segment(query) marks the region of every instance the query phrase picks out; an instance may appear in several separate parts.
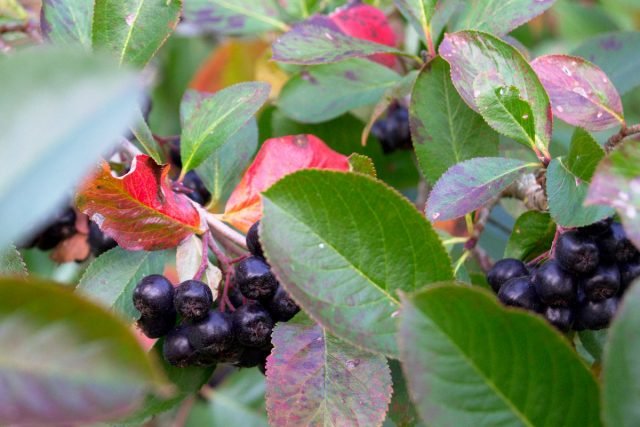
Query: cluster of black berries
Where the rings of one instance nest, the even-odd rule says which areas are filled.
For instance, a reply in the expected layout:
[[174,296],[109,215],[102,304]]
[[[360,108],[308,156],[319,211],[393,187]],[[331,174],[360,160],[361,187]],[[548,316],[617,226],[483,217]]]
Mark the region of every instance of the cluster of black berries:
[[558,237],[555,248],[555,257],[536,267],[529,268],[517,259],[504,259],[496,263],[486,277],[502,303],[541,313],[549,322],[562,331],[606,328],[616,311],[620,297],[633,280],[640,277],[640,254],[626,236],[621,224],[607,219],[589,226],[565,232]]
[[271,349],[271,332],[276,321],[289,321],[300,309],[279,284],[263,257],[263,253],[258,238],[258,222],[251,227],[247,237],[247,245],[252,255],[239,262],[235,267],[234,284],[229,297],[236,310],[230,313],[218,310],[219,301],[213,301],[211,289],[204,283],[196,280],[188,280],[175,287],[162,275],[147,276],[138,283],[133,294],[134,305],[142,314],[137,324],[144,334],[151,338],[165,337],[163,348],[164,358],[171,364],[182,367],[191,365],[211,366],[220,362],[231,363],[239,367],[259,367],[264,371],[264,366]]
[[[56,214],[55,218],[32,236],[28,241],[20,246],[26,248],[32,248],[36,247],[41,250],[46,251],[53,249],[64,240],[68,239],[78,233],[76,226],[76,213],[73,208],[69,207]],[[89,221],[89,227],[88,242],[91,252],[94,256],[98,256],[117,245],[115,241],[104,234],[94,222]]]
[[409,113],[407,108],[397,103],[393,103],[389,108],[385,117],[378,120],[374,123],[371,132],[380,142],[384,153],[391,153],[399,149],[406,150],[412,150],[412,143],[409,122]]
[[[196,172],[192,170],[185,175],[182,181],[182,187],[180,190],[188,197],[197,203],[204,206],[211,200],[211,195],[204,184],[202,180]],[[168,149],[169,153],[168,157],[172,165],[179,171],[182,167],[180,151],[180,139],[175,139],[169,143]]]

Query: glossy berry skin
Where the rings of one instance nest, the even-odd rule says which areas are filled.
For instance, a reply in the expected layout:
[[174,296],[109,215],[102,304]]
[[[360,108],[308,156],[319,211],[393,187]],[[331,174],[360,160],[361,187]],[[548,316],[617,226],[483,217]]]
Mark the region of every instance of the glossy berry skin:
[[609,217],[594,223],[587,226],[582,227],[577,230],[584,235],[595,239],[606,234],[610,233],[610,228],[613,223],[613,217]]
[[191,191],[185,193],[188,197],[197,203],[201,205],[205,205],[211,200],[211,195],[200,178],[195,171],[190,171],[184,176],[182,184]]
[[257,257],[252,256],[240,261],[235,268],[235,280],[241,292],[246,298],[258,300],[263,300],[270,299],[275,293],[278,286],[278,283],[269,266],[265,261]]
[[195,352],[188,339],[187,327],[179,326],[171,331],[166,337],[163,346],[163,355],[166,361],[172,365],[180,367],[185,367],[192,363],[195,357]]
[[557,307],[566,307],[574,302],[576,295],[576,291],[573,277],[567,272],[554,260],[549,260],[535,271],[532,276],[532,281],[539,297],[542,302],[547,305]]
[[286,322],[295,316],[300,310],[299,306],[295,302],[281,286],[278,287],[273,297],[265,303],[265,305],[271,316],[274,321],[281,321]]
[[264,365],[266,362],[266,360],[270,353],[272,348],[271,346],[268,346],[259,348],[245,347],[242,352],[238,359],[234,364],[235,366],[243,368],[249,368]]
[[570,330],[574,320],[574,313],[572,309],[568,307],[546,307],[543,313],[548,322],[558,329],[563,332],[567,332]]
[[640,260],[634,260],[629,262],[619,264],[619,268],[621,285],[621,290],[625,290],[636,279],[640,276]]
[[613,223],[610,227],[610,232],[597,241],[603,257],[612,262],[628,262],[638,257],[638,251],[627,237],[625,231],[620,223]]
[[256,257],[264,259],[264,254],[259,240],[259,236],[258,232],[260,221],[258,221],[252,225],[247,233],[246,237],[246,241],[247,247],[250,253]]
[[487,275],[487,279],[494,292],[498,293],[502,285],[512,278],[528,276],[529,272],[526,266],[519,260],[511,258],[505,258],[495,263]]
[[91,221],[89,224],[89,235],[88,240],[91,250],[92,254],[96,257],[113,248],[117,246],[117,244],[115,240],[109,237],[101,231],[97,224]]
[[384,153],[391,153],[398,149],[412,149],[412,143],[409,124],[409,116],[407,108],[401,105],[395,104],[390,107],[386,117],[375,122],[371,130],[372,135],[376,137],[380,142]]
[[596,302],[590,301],[585,302],[578,310],[576,322],[580,328],[584,329],[599,330],[607,327],[617,310],[619,299],[615,297]]
[[614,264],[606,265],[601,264],[591,275],[581,280],[581,285],[587,299],[591,301],[601,301],[616,295],[620,287],[620,275],[618,267]]
[[594,240],[590,237],[582,234],[575,230],[563,232],[557,240],[555,252],[556,259],[565,270],[579,275],[590,273],[596,269],[600,261],[600,257],[598,248]]
[[233,345],[234,339],[234,334],[231,316],[227,313],[223,313],[217,310],[210,310],[205,318],[191,325],[188,331],[189,340],[194,349],[200,353],[205,353],[213,357],[216,357],[226,351]]
[[143,278],[136,286],[133,292],[133,303],[135,308],[145,317],[151,318],[152,317],[167,316],[174,312],[174,289],[171,283],[162,275],[150,275]]
[[542,306],[535,289],[529,277],[517,277],[506,282],[500,289],[498,295],[498,299],[504,304],[510,306],[519,307],[531,311],[539,312]]
[[156,316],[143,316],[137,321],[137,325],[147,338],[161,338],[169,333],[175,325],[176,321],[176,313],[172,308],[171,312]]
[[233,322],[236,333],[237,340],[243,345],[250,347],[263,347],[269,343],[272,330],[274,323],[267,310],[263,308],[261,304],[257,303],[243,305],[233,312]]
[[206,317],[213,303],[213,298],[211,290],[206,284],[200,281],[192,280],[187,280],[179,285],[175,290],[174,303],[176,311],[184,318],[195,321],[202,319]]

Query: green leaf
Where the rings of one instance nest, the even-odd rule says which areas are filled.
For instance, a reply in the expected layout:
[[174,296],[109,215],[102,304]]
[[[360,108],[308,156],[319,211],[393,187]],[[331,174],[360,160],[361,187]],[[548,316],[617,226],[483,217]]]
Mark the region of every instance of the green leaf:
[[207,402],[197,402],[191,411],[186,423],[186,427],[228,427],[231,419],[234,425],[245,427],[268,427],[265,405],[265,395],[266,385],[264,376],[256,369],[243,369],[231,374],[221,383],[212,388],[205,391]]
[[498,155],[498,134],[487,125],[481,116],[468,107],[456,91],[451,81],[449,64],[439,57],[430,62],[421,72],[414,86],[411,97],[410,114],[411,133],[415,151],[422,170],[428,181],[433,184],[452,166],[462,161],[477,157],[494,157]]
[[[50,48],[31,49],[20,51],[0,61],[0,94],[0,158],[7,159],[0,171],[0,203],[4,212],[0,221],[0,248],[12,241],[17,241],[38,226],[68,195],[71,190],[95,163],[101,154],[117,141],[134,113],[141,90],[138,79],[131,73],[118,69],[117,65],[104,58],[66,49]],[[25,197],[26,193],[38,197]]]
[[27,276],[28,273],[26,265],[20,253],[12,243],[6,248],[0,251],[0,275],[23,276]]
[[381,183],[363,175],[314,170],[306,170],[286,176],[263,194],[264,215],[261,221],[261,240],[268,260],[281,284],[306,311],[332,333],[349,342],[376,352],[397,356],[395,339],[397,310],[399,306],[396,290],[412,291],[432,282],[452,279],[451,262],[438,237],[424,217],[404,198]]
[[190,91],[186,94],[181,107],[181,115],[183,119],[183,127],[181,141],[182,175],[200,165],[244,126],[256,113],[262,106],[269,96],[270,88],[269,84],[258,82],[249,82],[234,85],[219,91],[212,95]]
[[41,21],[40,25],[44,36],[55,44],[80,44],[89,50],[92,45],[92,21],[94,6],[94,1],[78,0],[44,0],[42,4]]
[[503,35],[518,27],[539,15],[552,6],[555,0],[471,0],[464,3],[464,7],[460,7],[460,12],[450,27],[450,31],[464,30],[471,29],[484,31],[499,35]]
[[391,371],[393,386],[393,393],[386,421],[384,427],[412,427],[423,426],[409,395],[408,387],[403,375],[400,363],[395,360],[388,360]]
[[476,97],[476,103],[480,112],[489,125],[502,134],[509,137],[522,144],[533,149],[536,147],[535,138],[535,130],[533,112],[530,104],[521,98],[519,90],[513,86],[508,87],[501,87],[484,92]]
[[438,34],[432,34],[431,25],[431,20],[436,10],[437,0],[394,0],[394,4],[421,38],[426,42],[431,39],[437,38]]
[[584,330],[579,332],[578,334],[580,342],[584,348],[590,355],[595,361],[600,362],[602,358],[602,355],[605,344],[607,342],[608,332],[607,328],[602,330]]
[[375,166],[371,158],[361,154],[353,153],[348,157],[350,168],[350,172],[354,172],[359,173],[370,176],[374,178],[376,177],[376,171]]
[[640,75],[637,71],[640,66],[640,56],[635,55],[640,44],[640,32],[612,32],[604,34],[600,34],[587,40],[575,50],[571,53],[585,58],[600,67],[612,81],[621,95],[640,85]]
[[387,89],[395,85],[401,81],[402,77],[387,67],[366,59],[355,58],[336,63],[315,66],[304,70],[295,75],[286,83],[281,92],[277,103],[282,112],[295,120],[307,123],[318,123],[335,118],[350,110],[367,105],[374,104],[380,99]]
[[267,380],[266,401],[270,424],[281,427],[327,425],[376,426],[383,422],[392,391],[391,375],[385,358],[352,346],[328,334],[326,330],[301,313],[287,323],[278,323],[273,332],[272,339],[274,348],[267,361]]
[[538,163],[529,163],[519,160],[496,157],[470,159],[450,167],[445,174],[440,177],[433,188],[428,199],[426,215],[432,221],[440,221],[460,217],[477,209],[498,196],[507,187],[529,168],[536,167]]
[[140,109],[138,109],[136,113],[136,118],[131,130],[135,138],[133,142],[142,152],[147,154],[154,159],[156,163],[161,164],[165,163],[162,149],[154,137],[152,132],[146,122]]
[[475,287],[441,285],[425,289],[411,296],[403,296],[400,323],[399,343],[403,368],[412,398],[423,420],[432,427],[447,426],[599,426],[599,392],[597,382],[563,336],[553,329],[540,317],[518,309],[504,308],[488,291]]
[[14,279],[0,279],[0,345],[3,349],[0,364],[0,382],[7,386],[0,395],[0,422],[4,425],[22,424],[35,425],[51,425],[90,424],[102,421],[111,421],[126,415],[139,406],[146,392],[157,391],[166,384],[155,365],[155,360],[147,356],[125,324],[108,312],[55,283],[38,280],[21,281]]
[[608,339],[604,349],[603,368],[603,391],[602,395],[603,409],[603,419],[608,426],[625,427],[637,426],[640,422],[640,408],[637,403],[640,396],[640,374],[636,357],[640,349],[640,342],[634,339],[640,324],[640,286],[637,279],[631,288],[627,291],[616,316],[610,328]]
[[576,129],[572,138],[569,156],[565,158],[553,158],[547,169],[547,192],[551,216],[558,225],[565,227],[577,227],[590,224],[613,214],[613,209],[605,206],[585,206],[584,202],[589,188],[589,178],[593,173],[593,169],[604,156],[604,152],[593,138],[584,130]]
[[[552,130],[552,116],[549,98],[540,80],[528,62],[516,48],[504,41],[492,35],[475,31],[462,31],[457,33],[446,34],[439,48],[440,55],[451,65],[451,75],[452,81],[458,92],[471,107],[482,113],[477,100],[478,96],[487,94],[491,90],[514,87],[519,91],[520,97],[530,105],[532,113],[527,120],[532,120],[535,127],[535,148],[543,154],[547,154]],[[513,89],[510,89],[510,109],[516,108],[512,113],[522,109],[522,104],[513,98]],[[504,111],[499,117],[506,121],[506,113]],[[529,113],[525,111],[519,117]],[[495,121],[496,117],[489,117]]]
[[185,2],[184,11],[185,21],[203,30],[215,33],[233,35],[245,35],[277,30],[285,31],[288,27],[281,19],[279,11],[280,3],[275,0],[189,0]]
[[211,195],[210,205],[222,211],[224,203],[240,180],[243,173],[249,165],[258,147],[258,130],[256,120],[252,119],[240,129],[225,143],[195,169]]
[[130,64],[140,68],[146,65],[173,32],[179,21],[182,5],[182,0],[95,0],[92,31],[93,45],[99,48],[103,48],[111,52],[119,58],[120,64]]
[[91,263],[80,280],[76,289],[84,295],[115,311],[124,317],[127,321],[131,322],[140,317],[140,313],[133,306],[132,298],[133,290],[138,282],[144,277],[151,274],[162,274],[165,261],[165,252],[159,251],[150,252],[140,251],[129,251],[116,247],[103,254]]
[[556,230],[556,226],[549,214],[535,211],[528,211],[519,216],[515,224],[506,247],[504,257],[507,258],[514,258],[529,262],[537,256],[550,249]]

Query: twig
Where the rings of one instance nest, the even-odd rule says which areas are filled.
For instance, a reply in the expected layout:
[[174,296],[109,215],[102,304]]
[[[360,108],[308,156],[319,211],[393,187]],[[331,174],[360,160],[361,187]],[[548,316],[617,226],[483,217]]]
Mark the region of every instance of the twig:
[[201,280],[205,272],[208,265],[209,259],[208,260],[209,241],[211,238],[211,234],[212,233],[208,232],[203,235],[202,242],[202,250],[201,263],[197,271],[194,276],[193,280]]
[[621,142],[627,137],[636,134],[640,133],[640,124],[636,124],[628,127],[623,125],[620,131],[612,136],[608,139],[604,146],[606,153],[610,152]]
[[492,259],[484,249],[479,246],[475,246],[472,251],[472,255],[482,270],[486,275],[492,267],[494,263]]
[[185,425],[195,401],[195,395],[191,395],[184,400],[177,412],[173,425],[175,427],[182,427]]
[[222,250],[218,245],[216,239],[212,237],[208,242],[209,247],[212,251],[220,263],[220,267],[224,275],[229,269],[230,263],[230,259]]
[[232,242],[241,248],[247,249],[245,237],[241,234],[230,227],[220,220],[216,218],[215,214],[207,213],[206,217],[209,225],[213,232],[228,240]]
[[522,175],[512,184],[502,192],[502,197],[509,197],[518,199],[524,202],[525,206],[531,210],[544,211],[548,211],[548,201],[543,183],[546,178],[544,174],[544,170],[540,170],[537,174],[531,173],[527,173]]
[[32,26],[30,22],[26,21],[27,22],[10,23],[0,24],[0,34],[10,33],[17,32],[21,32],[26,33]]

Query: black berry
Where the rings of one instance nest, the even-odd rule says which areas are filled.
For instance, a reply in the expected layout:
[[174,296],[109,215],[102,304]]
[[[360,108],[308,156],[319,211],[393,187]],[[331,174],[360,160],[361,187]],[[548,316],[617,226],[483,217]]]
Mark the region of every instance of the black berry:
[[613,222],[613,217],[609,217],[594,223],[587,226],[582,227],[577,230],[584,235],[592,238],[596,238],[609,233],[610,232],[610,228]]
[[235,266],[235,280],[241,292],[246,298],[253,299],[269,299],[274,295],[278,285],[278,283],[269,266],[265,261],[257,257],[252,256],[241,261]]
[[376,121],[372,127],[371,132],[380,142],[384,153],[390,153],[398,149],[412,149],[412,143],[409,122],[409,114],[407,108],[397,103],[393,103],[389,108],[385,117]]
[[602,256],[613,262],[628,262],[638,257],[638,251],[636,248],[627,237],[625,231],[620,223],[613,223],[610,227],[610,231],[598,241]]
[[195,352],[188,339],[187,327],[182,326],[174,329],[167,335],[163,344],[163,354],[166,361],[171,364],[180,367],[185,367],[193,362],[195,356]]
[[148,318],[164,316],[168,316],[174,312],[173,302],[174,294],[174,289],[171,283],[162,275],[150,275],[143,278],[136,286],[133,293],[133,303],[135,307],[143,316]]
[[272,346],[265,346],[267,347],[259,348],[245,347],[240,355],[238,359],[234,364],[235,366],[245,368],[249,368],[259,366],[266,364],[266,360],[269,355],[271,351]]
[[496,262],[489,272],[488,271],[487,280],[496,294],[500,289],[502,285],[512,278],[521,277],[529,275],[527,268],[520,260],[510,258],[506,258]]
[[166,335],[175,326],[176,318],[176,314],[172,308],[171,312],[155,316],[143,316],[137,321],[137,325],[144,334],[149,338],[159,338]]
[[183,317],[192,320],[199,320],[205,318],[213,303],[213,298],[211,290],[206,284],[200,281],[192,280],[187,280],[179,285],[175,290],[174,303],[176,311]]
[[251,347],[261,347],[266,345],[270,342],[270,337],[274,323],[268,312],[258,303],[244,305],[240,307],[233,312],[233,322],[236,332],[236,337],[241,344]]
[[529,277],[517,277],[510,280],[503,284],[498,294],[499,300],[505,305],[517,307],[533,311],[540,311],[541,305],[539,298],[533,285]]
[[185,194],[190,198],[197,203],[201,205],[206,205],[210,201],[211,195],[200,178],[195,171],[190,171],[184,176],[182,183],[188,190]]
[[619,268],[621,285],[621,289],[624,290],[637,278],[640,277],[640,260],[634,260],[629,262],[619,264]]
[[618,267],[615,265],[601,265],[588,277],[581,280],[581,285],[585,294],[586,298],[592,301],[601,301],[616,295],[620,287],[620,275]]
[[575,285],[572,276],[567,272],[554,260],[549,260],[535,271],[532,276],[532,281],[539,297],[542,302],[547,305],[557,307],[563,307],[571,305],[575,299]]
[[594,302],[592,301],[587,301],[582,305],[578,309],[576,322],[579,328],[595,330],[606,328],[609,324],[617,309],[618,305],[618,298],[614,297],[601,301]]
[[76,233],[75,223],[76,219],[75,211],[71,208],[69,208],[58,214],[53,223],[46,227],[38,236],[36,246],[42,250],[49,250],[55,248],[61,241],[70,237]]
[[300,310],[299,306],[295,302],[281,286],[278,286],[274,295],[265,305],[274,321],[287,321],[294,317]]
[[246,236],[246,241],[247,247],[250,253],[255,256],[264,259],[264,255],[259,238],[258,230],[260,221],[258,221],[252,225],[249,230]]
[[109,250],[117,246],[117,244],[114,239],[110,238],[101,231],[97,224],[92,221],[89,224],[89,236],[88,240],[91,250],[92,254],[96,257]]
[[214,358],[228,350],[232,346],[234,339],[233,327],[230,315],[216,310],[210,310],[205,318],[195,323],[189,328],[188,333],[190,343],[199,354],[205,354]]
[[572,309],[568,307],[546,307],[543,314],[547,321],[561,331],[566,332],[570,330],[574,320],[574,314]]
[[595,242],[592,238],[574,230],[563,232],[557,240],[555,254],[557,260],[564,269],[577,274],[585,274],[594,271],[597,267],[600,260],[598,248]]

